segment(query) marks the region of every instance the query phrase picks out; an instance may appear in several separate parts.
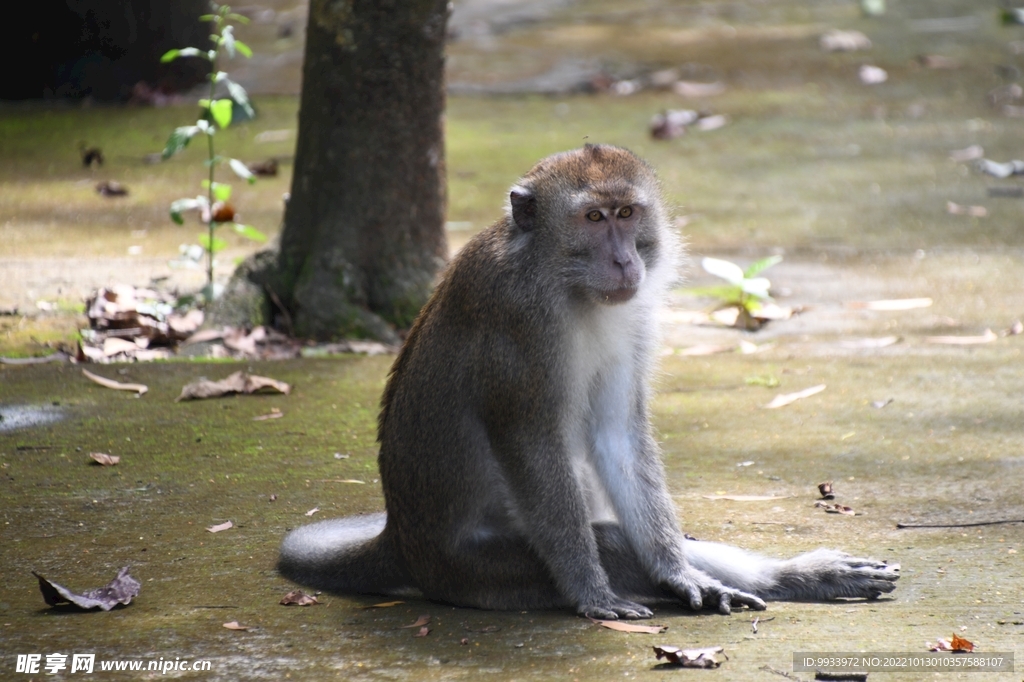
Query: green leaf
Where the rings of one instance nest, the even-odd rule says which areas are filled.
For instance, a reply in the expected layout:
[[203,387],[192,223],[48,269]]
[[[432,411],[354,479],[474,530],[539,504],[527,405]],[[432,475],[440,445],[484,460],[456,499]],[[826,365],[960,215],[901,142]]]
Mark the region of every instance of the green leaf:
[[239,14],[235,13],[228,13],[225,17],[231,20],[243,24],[247,24],[250,22],[249,18]]
[[160,63],[167,63],[172,61],[176,59],[180,54],[180,49],[171,49],[162,55],[160,59]]
[[202,15],[199,17],[199,21],[212,21],[216,18],[215,15],[211,14],[205,14],[207,15]]
[[199,126],[186,126],[176,128],[171,134],[165,147],[162,153],[162,158],[165,160],[187,147],[191,139],[199,130]]
[[212,189],[215,200],[225,202],[229,200],[232,193],[232,189],[230,185],[222,183],[214,183]]
[[218,99],[210,104],[209,108],[212,116],[217,125],[222,129],[226,129],[230,125],[232,118],[232,111],[233,103],[231,99]]
[[262,242],[266,241],[266,235],[252,227],[252,226],[235,223],[233,226],[235,231],[239,234],[253,241]]
[[253,174],[243,162],[237,159],[229,159],[229,167],[240,177],[247,180],[249,184],[255,183],[256,178]]
[[739,303],[743,297],[743,293],[740,287],[735,285],[717,285],[719,286],[698,287],[683,289],[685,293],[691,295],[715,298],[724,303]]
[[752,278],[764,270],[782,261],[783,257],[779,255],[776,255],[759,260],[749,266],[744,273],[744,278]]
[[236,39],[234,42],[234,46],[237,51],[247,58],[251,58],[253,54],[251,48],[241,41]]
[[227,242],[219,237],[213,237],[212,244],[208,234],[200,234],[198,237],[198,242],[208,253],[217,253],[227,247]]
[[180,225],[184,223],[181,213],[188,210],[193,210],[200,207],[200,203],[197,199],[183,198],[172,202],[170,206],[170,214],[171,218],[175,223]]
[[224,79],[228,92],[232,99],[242,107],[250,118],[254,117],[255,113],[251,105],[246,91],[243,86],[225,77]]

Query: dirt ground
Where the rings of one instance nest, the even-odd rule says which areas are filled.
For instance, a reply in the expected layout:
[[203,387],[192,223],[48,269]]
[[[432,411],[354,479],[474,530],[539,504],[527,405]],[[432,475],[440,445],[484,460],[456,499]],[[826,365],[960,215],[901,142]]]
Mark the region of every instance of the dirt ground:
[[[376,407],[391,358],[352,356],[272,362],[176,362],[88,367],[108,378],[148,385],[142,397],[90,383],[75,364],[0,366],[0,678],[42,679],[14,672],[17,654],[95,653],[97,660],[209,660],[209,672],[167,672],[184,679],[606,680],[698,675],[724,680],[814,679],[792,668],[795,652],[923,652],[939,638],[965,637],[986,654],[1024,653],[1024,500],[1024,336],[1019,332],[1024,246],[1019,179],[988,176],[951,153],[977,144],[995,162],[1023,158],[1017,82],[1024,26],[1000,25],[996,4],[959,0],[890,2],[883,17],[864,17],[857,2],[465,1],[452,19],[448,111],[449,235],[453,251],[497,216],[507,187],[539,157],[594,140],[626,145],[652,161],[690,251],[685,284],[672,294],[653,411],[681,524],[689,534],[782,557],[824,546],[901,562],[903,575],[894,594],[878,601],[823,604],[772,603],[764,614],[712,615],[659,606],[652,622],[669,626],[661,635],[612,632],[565,612],[495,613],[413,600],[373,609],[383,599],[322,596],[318,607],[279,606],[291,586],[273,571],[278,545],[286,530],[316,519],[382,510],[374,437]],[[170,224],[165,207],[202,177],[197,154],[154,166],[141,160],[195,113],[187,104],[158,109],[3,106],[0,116],[0,357],[43,355],[76,335],[84,295],[96,286],[161,278],[184,291],[201,285],[201,275],[166,266],[198,229]],[[260,143],[259,133],[294,130],[303,6],[282,1],[254,9],[249,42],[264,61],[244,67],[261,116],[223,136],[241,159],[280,157],[284,173],[239,195],[246,220],[272,235],[279,226],[295,137]],[[800,312],[753,333],[699,322],[713,302],[685,290],[716,281],[699,267],[705,255],[747,264],[772,253],[785,258],[767,272],[778,304]],[[77,590],[102,586],[127,564],[143,587],[129,607],[79,614],[45,606],[31,571]],[[218,380],[241,368],[290,382],[293,393],[174,403],[182,385],[202,375]],[[723,83],[724,93],[697,99],[648,87],[628,96],[577,91],[597,78],[630,82],[671,66],[689,81]],[[654,142],[647,125],[658,111],[687,108],[728,117],[721,129]],[[716,670],[678,672],[658,666],[653,645],[723,646],[728,659]],[[873,680],[1020,680],[1021,673],[900,670],[870,673]],[[828,54],[817,40],[828,29],[862,30],[873,42],[870,50]],[[816,506],[818,483],[829,480],[856,515],[829,514]],[[110,161],[101,171],[80,168],[77,143],[102,144]],[[101,179],[119,179],[133,190],[123,201],[100,197],[92,188]],[[764,409],[774,397],[824,385],[823,391],[778,409]],[[239,240],[222,257],[221,273],[258,246]],[[864,64],[885,68],[888,80],[869,86],[857,78]],[[161,673],[96,672],[97,679],[156,679]],[[91,451],[121,456],[114,468],[90,464]],[[929,299],[902,310],[870,303],[895,299]],[[403,627],[430,614],[430,634]],[[948,524],[945,528],[897,529],[897,523]],[[230,520],[234,528],[213,535],[205,529]],[[285,416],[253,422],[276,408]]]

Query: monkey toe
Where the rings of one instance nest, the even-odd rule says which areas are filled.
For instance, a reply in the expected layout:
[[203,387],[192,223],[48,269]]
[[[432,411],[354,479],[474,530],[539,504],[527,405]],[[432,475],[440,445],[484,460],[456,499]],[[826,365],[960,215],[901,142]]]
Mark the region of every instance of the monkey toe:
[[607,620],[628,619],[626,620],[647,619],[653,617],[653,612],[643,605],[623,600],[619,600],[611,604],[601,605],[584,605],[578,611],[586,617],[593,619]]

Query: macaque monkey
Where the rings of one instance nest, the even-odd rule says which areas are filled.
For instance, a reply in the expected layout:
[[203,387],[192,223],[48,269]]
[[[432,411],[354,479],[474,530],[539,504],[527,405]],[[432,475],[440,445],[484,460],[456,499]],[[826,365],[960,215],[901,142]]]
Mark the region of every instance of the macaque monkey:
[[583,615],[603,619],[651,617],[647,603],[676,599],[693,609],[765,608],[765,600],[822,600],[875,597],[894,590],[900,567],[822,549],[787,560],[767,559],[730,546],[683,539],[649,419],[650,379],[658,344],[656,313],[675,277],[680,245],[668,225],[655,174],[646,163],[624,148],[589,145],[542,160],[511,189],[506,216],[471,240],[454,259],[416,321],[391,370],[379,419],[379,465],[387,513],[318,522],[292,531],[282,544],[279,568],[283,576],[312,587],[345,593],[414,594],[457,605],[493,609],[570,608]]

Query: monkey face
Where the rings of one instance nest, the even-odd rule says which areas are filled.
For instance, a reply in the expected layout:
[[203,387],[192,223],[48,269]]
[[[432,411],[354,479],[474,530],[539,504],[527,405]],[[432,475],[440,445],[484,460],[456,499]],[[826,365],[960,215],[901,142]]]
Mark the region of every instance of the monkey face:
[[591,298],[602,304],[614,304],[623,303],[633,298],[643,281],[646,271],[645,263],[637,249],[637,243],[643,221],[644,207],[639,204],[618,205],[614,202],[601,205],[590,203],[577,212],[571,221],[570,231],[576,233],[573,242],[578,242],[576,251],[583,260],[582,266],[586,275],[584,286],[589,292]]

